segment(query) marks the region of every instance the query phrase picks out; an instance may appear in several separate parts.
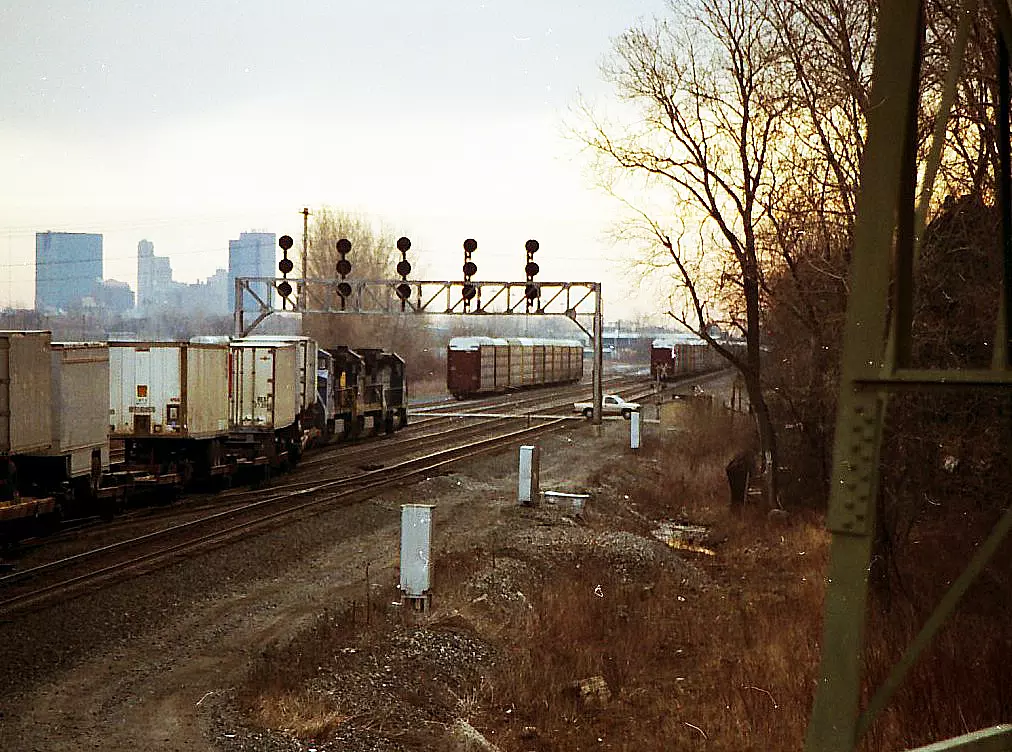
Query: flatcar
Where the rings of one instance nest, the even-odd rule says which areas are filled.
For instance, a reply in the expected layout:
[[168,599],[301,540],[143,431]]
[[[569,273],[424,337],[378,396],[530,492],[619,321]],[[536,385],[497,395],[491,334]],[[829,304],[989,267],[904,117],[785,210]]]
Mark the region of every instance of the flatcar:
[[447,388],[452,395],[459,399],[481,394],[503,393],[511,390],[580,381],[583,376],[583,347],[578,341],[525,338],[495,338],[474,336],[452,338],[448,344],[447,361]]
[[726,361],[703,339],[692,333],[678,333],[653,340],[651,348],[651,360],[650,369],[651,377],[656,380],[670,380],[692,374],[716,370],[726,365]]

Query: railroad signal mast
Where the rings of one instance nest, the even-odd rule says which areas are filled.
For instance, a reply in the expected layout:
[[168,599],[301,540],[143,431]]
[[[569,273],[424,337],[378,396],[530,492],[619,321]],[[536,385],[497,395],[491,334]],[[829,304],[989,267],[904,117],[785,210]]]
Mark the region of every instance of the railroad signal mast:
[[[603,358],[603,309],[600,282],[541,282],[534,280],[541,268],[533,259],[541,245],[534,238],[526,242],[525,282],[484,282],[473,279],[478,269],[471,256],[477,249],[477,241],[471,238],[464,241],[463,281],[429,281],[408,279],[413,267],[406,257],[412,242],[406,237],[399,238],[396,245],[402,259],[396,265],[397,279],[350,280],[352,243],[344,237],[335,244],[340,258],[336,263],[336,279],[288,278],[294,267],[287,254],[294,244],[291,236],[285,235],[278,240],[284,256],[279,264],[280,278],[240,277],[235,279],[234,334],[239,337],[245,336],[274,312],[325,314],[357,313],[362,314],[517,315],[566,316],[582,329],[593,341],[593,379],[594,425],[601,425],[603,394],[602,376]],[[265,288],[275,291],[281,306],[275,306],[273,293],[262,294]],[[246,300],[253,300],[256,310],[246,310]]]
[[527,262],[525,266],[526,281],[525,292],[527,312],[530,313],[534,301],[540,299],[540,288],[533,278],[539,273],[540,269],[539,265],[534,260],[534,253],[538,251],[540,246],[537,240],[531,239],[526,242],[525,247],[527,258]]
[[463,244],[464,252],[464,264],[462,269],[464,276],[464,283],[461,293],[463,301],[463,309],[465,313],[470,312],[471,301],[477,296],[478,288],[470,282],[477,270],[477,266],[472,260],[472,254],[477,250],[477,241],[471,238],[465,240]]

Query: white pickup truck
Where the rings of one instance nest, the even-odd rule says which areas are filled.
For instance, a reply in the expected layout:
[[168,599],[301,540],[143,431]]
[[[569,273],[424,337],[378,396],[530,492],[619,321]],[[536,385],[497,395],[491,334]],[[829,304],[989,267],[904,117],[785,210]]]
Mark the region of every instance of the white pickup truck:
[[[616,395],[604,395],[602,401],[602,411],[604,415],[621,415],[624,419],[629,419],[633,411],[639,411],[641,407],[640,403],[633,402],[629,402]],[[578,402],[574,403],[574,410],[589,418],[593,417],[593,402]]]

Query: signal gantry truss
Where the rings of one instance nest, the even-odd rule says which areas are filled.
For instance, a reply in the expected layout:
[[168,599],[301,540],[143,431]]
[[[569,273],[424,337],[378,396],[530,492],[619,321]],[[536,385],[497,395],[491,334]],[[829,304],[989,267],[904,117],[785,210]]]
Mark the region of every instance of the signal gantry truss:
[[[568,317],[591,338],[594,348],[593,386],[594,392],[594,424],[601,424],[603,350],[602,345],[603,323],[601,282],[554,282],[424,281],[400,279],[367,280],[254,277],[240,277],[235,280],[234,334],[238,337],[246,336],[259,324],[274,313],[395,315],[400,314],[457,315],[543,315]],[[250,311],[245,306],[250,300],[256,305]]]

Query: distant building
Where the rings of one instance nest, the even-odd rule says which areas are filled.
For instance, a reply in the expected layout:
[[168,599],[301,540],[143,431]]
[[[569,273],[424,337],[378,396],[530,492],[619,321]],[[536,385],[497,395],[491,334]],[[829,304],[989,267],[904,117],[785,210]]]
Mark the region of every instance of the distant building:
[[173,281],[170,258],[154,255],[154,244],[147,240],[141,240],[138,244],[138,261],[137,274],[138,280],[137,307],[144,312],[152,312],[164,309],[182,310],[217,315],[228,314],[228,279],[226,270],[220,269],[205,281],[189,284]]
[[209,301],[209,311],[218,314],[225,314],[230,313],[231,309],[228,305],[229,297],[229,290],[235,288],[229,286],[230,279],[226,269],[217,269],[214,275],[210,276],[202,283],[197,283],[202,289],[201,293],[204,299]]
[[93,291],[93,296],[97,305],[109,311],[122,314],[134,308],[135,297],[133,290],[129,287],[128,283],[115,280],[106,280],[98,282]]
[[36,233],[36,277],[35,308],[40,311],[55,310],[68,310],[81,307],[83,299],[93,296],[96,285],[101,283],[103,272],[103,238],[102,234],[52,232]]
[[172,273],[170,261],[167,257],[159,257],[154,254],[154,244],[147,240],[141,240],[138,244],[137,291],[137,308],[148,309],[163,307],[170,304],[171,299]]
[[[242,277],[267,277],[274,278],[276,274],[276,237],[275,233],[253,232],[242,232],[238,240],[229,240],[228,296],[229,310],[235,310],[235,279]],[[252,287],[264,302],[270,303],[271,286],[266,283],[260,283]],[[247,291],[243,301],[244,310],[255,310],[258,306],[254,297]]]
[[228,276],[225,269],[218,269],[215,274],[205,280],[189,284],[174,282],[174,306],[180,310],[195,311],[216,315],[226,315],[229,311],[226,304],[228,297]]

